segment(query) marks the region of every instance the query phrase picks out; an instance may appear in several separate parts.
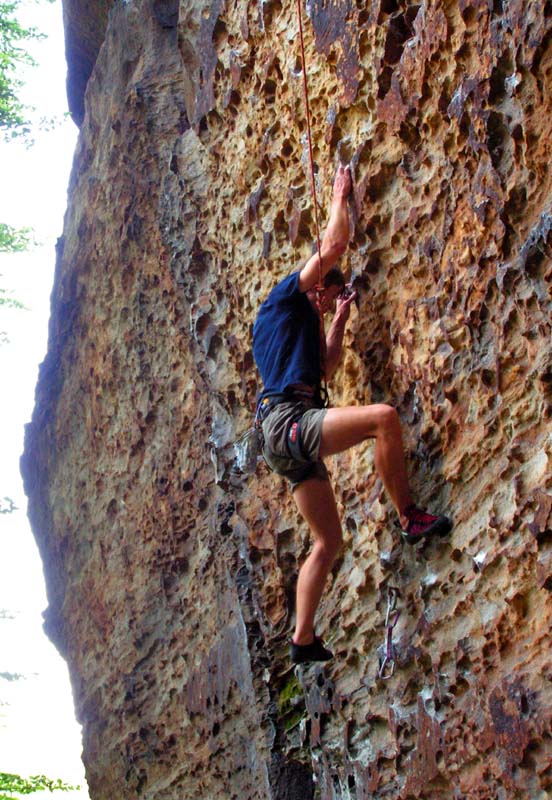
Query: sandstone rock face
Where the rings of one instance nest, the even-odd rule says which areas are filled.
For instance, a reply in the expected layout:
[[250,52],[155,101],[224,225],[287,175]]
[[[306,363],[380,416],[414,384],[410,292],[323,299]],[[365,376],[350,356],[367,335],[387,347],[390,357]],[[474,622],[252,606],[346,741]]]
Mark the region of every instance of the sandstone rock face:
[[[346,539],[320,610],[319,629],[337,655],[328,666],[292,672],[287,655],[296,571],[308,551],[310,537],[282,480],[261,467],[254,479],[232,475],[232,441],[250,425],[258,382],[251,355],[251,328],[259,303],[276,281],[306,260],[314,237],[295,4],[272,0],[129,0],[113,5],[88,86],[53,294],[49,351],[41,372],[23,463],[33,526],[45,563],[49,592],[48,631],[69,662],[78,716],[84,725],[84,759],[93,800],[380,798],[543,800],[551,795],[552,664],[550,654],[552,532],[551,457],[552,354],[550,345],[552,222],[552,7],[546,2],[310,0],[305,25],[318,189],[324,218],[338,157],[351,161],[354,177],[350,250],[344,262],[361,294],[350,321],[343,364],[330,389],[334,405],[389,401],[400,411],[416,498],[434,509],[447,508],[456,523],[450,540],[418,550],[401,545],[392,510],[374,473],[370,443],[329,460]],[[385,682],[377,678],[390,589],[396,589],[399,617],[393,631],[396,670]],[[100,32],[108,3],[83,5],[94,18]]]

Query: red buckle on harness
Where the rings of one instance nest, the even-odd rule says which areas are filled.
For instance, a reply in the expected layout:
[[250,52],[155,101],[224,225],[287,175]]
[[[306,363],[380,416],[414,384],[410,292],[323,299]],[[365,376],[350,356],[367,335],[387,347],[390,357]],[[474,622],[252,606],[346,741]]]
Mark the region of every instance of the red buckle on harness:
[[297,439],[297,435],[298,423],[294,422],[291,426],[289,434],[289,438],[292,443],[295,443]]

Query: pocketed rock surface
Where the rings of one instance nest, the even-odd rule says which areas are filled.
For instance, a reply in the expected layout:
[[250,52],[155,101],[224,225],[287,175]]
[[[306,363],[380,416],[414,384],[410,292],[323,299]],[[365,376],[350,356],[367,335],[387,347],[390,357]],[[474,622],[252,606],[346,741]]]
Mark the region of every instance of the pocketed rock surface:
[[[351,246],[343,262],[361,295],[347,331],[345,360],[330,387],[333,405],[388,402],[399,410],[416,499],[433,510],[446,510],[455,520],[451,538],[419,549],[401,544],[394,512],[374,472],[371,443],[328,460],[344,528],[344,546],[321,607],[318,628],[337,656],[328,665],[293,671],[288,660],[296,571],[309,549],[309,537],[283,481],[260,465],[256,478],[232,474],[233,442],[251,423],[259,383],[251,355],[251,329],[259,303],[277,281],[304,263],[314,242],[296,5],[275,0],[134,0],[94,4],[65,0],[72,110],[77,120],[84,113],[72,174],[64,232],[58,247],[48,354],[42,366],[22,464],[34,532],[44,561],[48,588],[47,631],[69,663],[92,800],[319,800],[383,798],[438,800],[544,800],[551,795],[552,662],[550,655],[552,532],[551,458],[552,8],[549,2],[312,0],[303,8],[318,197],[324,225],[338,158],[352,163]],[[398,591],[394,673],[378,680],[390,587]]]

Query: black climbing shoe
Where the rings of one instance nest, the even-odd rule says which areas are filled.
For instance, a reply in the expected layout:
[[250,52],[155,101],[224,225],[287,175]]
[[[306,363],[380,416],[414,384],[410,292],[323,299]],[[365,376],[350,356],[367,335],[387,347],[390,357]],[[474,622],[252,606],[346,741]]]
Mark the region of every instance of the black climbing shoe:
[[437,536],[444,537],[452,530],[452,523],[450,519],[444,515],[436,516],[430,514],[411,504],[405,511],[405,515],[408,519],[408,524],[406,530],[402,530],[402,537],[410,544],[416,544],[426,538],[432,536]]
[[301,645],[295,644],[292,640],[291,647],[291,658],[292,662],[297,664],[316,661],[321,662],[327,661],[333,658],[333,653],[324,647],[322,640],[316,635],[312,643],[305,645]]

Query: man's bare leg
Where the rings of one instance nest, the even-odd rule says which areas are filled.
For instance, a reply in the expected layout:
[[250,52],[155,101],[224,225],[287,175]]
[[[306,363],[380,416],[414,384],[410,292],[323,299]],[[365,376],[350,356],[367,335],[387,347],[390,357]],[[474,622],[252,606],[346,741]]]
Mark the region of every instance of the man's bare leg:
[[[405,512],[412,503],[404,456],[400,423],[397,412],[391,407],[383,404],[375,404],[369,406],[328,409],[324,419],[319,454],[321,458],[344,451],[368,438],[375,438],[375,463],[377,471],[399,515],[403,530],[407,527],[409,520]],[[313,548],[300,570],[297,587],[296,629],[292,640],[298,645],[308,645],[314,640],[314,619],[325,585],[328,574],[342,544],[341,526],[333,490],[329,482],[317,479],[310,479],[300,484],[293,493],[298,509],[309,526],[315,540]]]
[[375,466],[388,494],[398,513],[403,527],[408,521],[404,513],[412,503],[403,449],[400,422],[397,412],[390,406],[381,403],[367,406],[336,408],[328,409],[323,422],[320,452],[321,458],[344,451],[368,438],[375,438]]
[[301,483],[295,488],[293,496],[301,514],[309,526],[314,538],[314,546],[300,570],[297,585],[296,618],[296,627],[293,641],[299,645],[311,644],[314,636],[314,617],[321,598],[330,569],[342,545],[341,526],[333,491],[330,482],[316,478],[312,478]]

